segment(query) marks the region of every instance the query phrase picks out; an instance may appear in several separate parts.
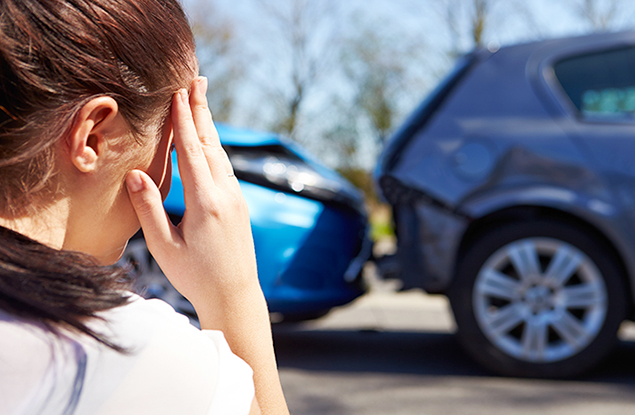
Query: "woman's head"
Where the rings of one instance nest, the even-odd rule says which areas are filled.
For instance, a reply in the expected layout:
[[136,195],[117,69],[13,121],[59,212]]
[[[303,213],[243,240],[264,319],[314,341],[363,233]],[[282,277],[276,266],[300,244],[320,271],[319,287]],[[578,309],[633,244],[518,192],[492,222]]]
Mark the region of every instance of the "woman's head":
[[[149,166],[161,140],[165,141],[171,130],[166,124],[172,95],[177,89],[189,86],[197,71],[192,34],[185,16],[177,0],[3,0],[0,5],[0,165],[0,217],[12,217],[31,214],[29,210],[43,200],[50,200],[70,190],[63,161],[74,145],[67,140],[74,134],[82,133],[80,123],[87,119],[97,126],[101,123],[112,122],[103,137],[89,130],[85,131],[87,147],[103,148],[93,141],[103,138],[106,149],[115,151],[108,160],[116,164],[125,160],[130,167]],[[123,177],[113,177],[122,192]],[[92,104],[96,113],[87,112]],[[145,160],[138,159],[144,153]]]

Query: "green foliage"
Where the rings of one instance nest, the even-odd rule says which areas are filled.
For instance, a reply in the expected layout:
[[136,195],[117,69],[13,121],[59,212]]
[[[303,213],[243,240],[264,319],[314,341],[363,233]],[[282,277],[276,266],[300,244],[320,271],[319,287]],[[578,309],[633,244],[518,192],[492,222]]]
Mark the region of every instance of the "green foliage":
[[370,232],[371,238],[375,241],[386,238],[390,238],[394,237],[394,232],[390,207],[380,201],[377,195],[371,173],[361,168],[339,168],[338,172],[364,193],[367,208],[369,212]]
[[395,236],[394,228],[392,222],[389,217],[382,216],[378,215],[371,215],[370,220],[370,236],[373,241],[377,241],[388,238],[394,238]]
[[393,126],[397,113],[397,99],[404,91],[404,74],[406,70],[406,59],[400,55],[405,52],[394,47],[396,40],[372,27],[363,27],[356,36],[348,39],[344,43],[341,61],[344,71],[355,91],[354,101],[355,107],[368,121],[378,142],[382,143]]
[[368,205],[378,203],[378,198],[372,178],[372,175],[367,171],[361,168],[349,167],[351,168],[341,168],[336,171],[364,193],[365,199]]

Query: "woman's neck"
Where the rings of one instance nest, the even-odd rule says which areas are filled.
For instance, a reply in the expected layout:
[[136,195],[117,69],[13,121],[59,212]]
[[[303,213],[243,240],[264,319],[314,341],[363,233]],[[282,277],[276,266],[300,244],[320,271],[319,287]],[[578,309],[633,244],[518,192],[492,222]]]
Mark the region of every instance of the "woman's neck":
[[68,204],[65,200],[59,200],[46,206],[31,209],[30,213],[25,215],[12,217],[0,216],[0,226],[2,226],[24,235],[43,244],[55,249],[60,249],[63,247],[67,232],[68,214],[69,211]]

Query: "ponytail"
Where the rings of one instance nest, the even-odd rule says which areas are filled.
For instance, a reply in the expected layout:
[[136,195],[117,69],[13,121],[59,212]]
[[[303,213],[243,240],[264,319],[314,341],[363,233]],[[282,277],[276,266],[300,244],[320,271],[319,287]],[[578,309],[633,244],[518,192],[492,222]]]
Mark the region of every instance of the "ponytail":
[[117,266],[101,267],[92,256],[82,253],[57,250],[46,246],[14,231],[0,227],[0,309],[18,317],[41,324],[56,335],[61,327],[88,335],[101,343],[118,351],[123,349],[108,340],[103,334],[96,332],[86,324],[87,319],[98,318],[97,312],[124,305],[128,302],[128,291],[132,285],[129,275],[123,268]]

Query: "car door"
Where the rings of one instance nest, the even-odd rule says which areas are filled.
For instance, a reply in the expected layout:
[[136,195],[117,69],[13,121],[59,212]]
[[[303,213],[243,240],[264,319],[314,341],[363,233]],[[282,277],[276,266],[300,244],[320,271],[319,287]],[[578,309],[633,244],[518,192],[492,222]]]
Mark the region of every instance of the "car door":
[[[572,116],[571,135],[587,155],[611,192],[595,202],[594,210],[604,215],[623,214],[629,226],[629,232],[635,230],[635,46],[621,46],[571,56],[556,62],[553,67],[555,76],[562,89],[565,105]],[[608,212],[614,206],[620,207],[621,212]]]

